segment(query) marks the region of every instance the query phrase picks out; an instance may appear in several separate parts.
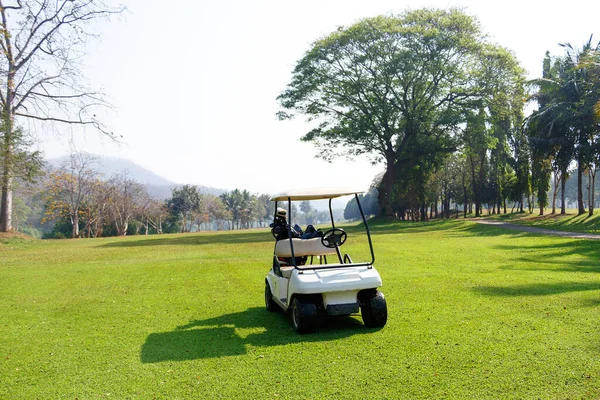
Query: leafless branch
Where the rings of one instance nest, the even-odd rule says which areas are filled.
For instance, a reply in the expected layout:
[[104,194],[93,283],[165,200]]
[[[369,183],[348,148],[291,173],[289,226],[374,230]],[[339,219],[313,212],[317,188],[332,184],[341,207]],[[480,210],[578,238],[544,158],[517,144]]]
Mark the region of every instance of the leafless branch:
[[15,115],[27,118],[30,118],[42,121],[47,121],[58,122],[67,124],[72,125],[90,125],[97,129],[97,130],[110,137],[115,137],[114,133],[110,132],[103,127],[98,121],[92,120],[85,120],[81,119],[77,120],[71,120],[53,117],[46,117],[35,115],[16,112],[15,111]]
[[22,3],[21,5],[21,0],[16,0],[17,4],[16,6],[6,6],[2,4],[4,3],[0,1],[0,7],[7,10],[14,10],[23,8]]

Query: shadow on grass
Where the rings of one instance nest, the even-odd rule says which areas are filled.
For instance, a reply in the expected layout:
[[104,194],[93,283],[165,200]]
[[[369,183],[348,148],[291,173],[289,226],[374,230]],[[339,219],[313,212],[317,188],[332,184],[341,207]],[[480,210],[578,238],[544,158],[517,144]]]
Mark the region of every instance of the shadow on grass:
[[[302,342],[314,342],[334,340],[358,334],[364,334],[376,330],[366,328],[357,320],[350,317],[325,319],[314,334],[300,335],[294,331],[286,314],[282,312],[269,312],[263,307],[256,307],[243,311],[203,320],[196,320],[177,328],[173,331],[153,333],[148,336],[141,349],[141,362],[146,363],[154,363],[166,361],[181,361],[229,356],[234,356],[247,354],[247,346],[266,347]],[[237,329],[264,328],[259,332],[243,336]]]
[[[466,235],[470,236],[485,237],[505,236],[522,237],[529,234],[520,231],[516,231],[489,225],[478,224],[473,221],[460,219],[461,220],[451,219],[438,219],[425,222],[401,221],[395,219],[376,217],[369,221],[370,230],[374,235],[383,234],[421,233],[436,232],[448,232],[448,237],[461,237]],[[358,227],[362,227],[362,222]]]
[[472,289],[476,292],[484,295],[504,297],[525,296],[545,296],[565,293],[589,291],[593,291],[600,290],[600,283],[578,282],[567,282],[569,283],[533,284],[509,286],[489,286],[479,287]]
[[147,239],[129,240],[116,241],[103,244],[99,247],[118,248],[150,246],[175,246],[179,245],[186,246],[192,245],[221,244],[232,244],[253,243],[272,242],[273,238],[269,231],[265,231],[234,233],[224,232],[211,232],[193,233],[181,235],[163,235],[159,237],[155,236]]
[[[518,246],[504,245],[495,246],[499,249],[516,254],[527,254],[514,259],[514,264],[502,267],[503,269],[512,270],[540,270],[560,272],[577,272],[600,273],[600,265],[597,260],[600,260],[600,247],[596,241],[572,239],[574,240],[557,243],[557,241],[547,245],[522,245]],[[533,265],[533,267],[525,267],[520,265]]]
[[532,217],[522,220],[521,223],[528,225],[557,230],[573,230],[579,232],[584,232],[597,233],[600,229],[600,215],[596,214],[592,216],[586,213],[581,215],[571,214],[562,215],[558,214]]

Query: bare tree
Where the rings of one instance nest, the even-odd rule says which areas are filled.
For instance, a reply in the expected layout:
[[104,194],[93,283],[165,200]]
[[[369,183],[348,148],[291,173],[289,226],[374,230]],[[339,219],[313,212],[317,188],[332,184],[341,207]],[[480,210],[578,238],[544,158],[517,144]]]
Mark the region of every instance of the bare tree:
[[158,234],[162,234],[162,223],[168,216],[168,211],[166,207],[164,202],[159,200],[153,199],[148,196],[148,199],[143,211],[143,216],[145,220],[145,234],[149,234],[149,226],[151,226],[155,229]]
[[140,214],[140,199],[147,197],[145,186],[128,177],[126,174],[119,174],[112,177],[109,182],[112,187],[110,199],[110,211],[118,236],[126,235],[131,220]]
[[46,185],[44,198],[46,205],[46,214],[43,220],[45,222],[68,215],[72,226],[72,237],[77,239],[80,235],[79,228],[80,216],[84,215],[84,204],[87,203],[99,184],[99,174],[92,166],[98,162],[97,158],[84,153],[76,153],[71,155],[69,159],[65,161],[59,170],[51,173]]
[[81,62],[87,41],[96,36],[92,26],[94,21],[108,19],[111,15],[123,12],[124,6],[111,7],[102,0],[0,0],[0,117],[2,124],[0,135],[0,184],[1,188],[0,209],[0,231],[5,232],[11,230],[12,198],[12,187],[15,164],[15,151],[19,144],[19,137],[16,133],[15,118],[22,118],[55,122],[71,125],[91,126],[110,137],[115,136],[97,120],[94,109],[106,105],[102,94],[89,89],[83,84]]
[[104,229],[110,217],[109,212],[109,207],[110,197],[112,193],[110,185],[104,181],[97,181],[93,192],[88,197],[83,208],[83,212],[85,224],[84,229],[84,233],[87,238],[94,237],[101,237]]

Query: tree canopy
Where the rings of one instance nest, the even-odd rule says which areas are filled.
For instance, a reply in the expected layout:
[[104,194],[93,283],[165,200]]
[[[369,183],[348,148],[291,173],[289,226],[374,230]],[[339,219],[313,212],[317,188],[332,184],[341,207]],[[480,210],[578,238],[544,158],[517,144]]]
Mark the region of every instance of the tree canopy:
[[522,71],[510,51],[486,41],[476,20],[457,9],[442,10],[423,9],[403,13],[397,16],[381,16],[362,20],[347,28],[342,27],[314,43],[295,67],[288,87],[278,98],[284,110],[278,114],[280,118],[292,118],[296,113],[304,115],[315,125],[302,139],[316,144],[322,158],[329,159],[341,155],[354,156],[366,153],[375,162],[384,162],[386,167],[379,190],[381,205],[385,214],[392,215],[392,196],[397,180],[418,169],[419,176],[413,176],[414,182],[424,182],[425,168],[432,170],[440,165],[444,155],[457,150],[457,131],[464,126],[468,110],[479,109],[499,97],[494,95],[519,81]]

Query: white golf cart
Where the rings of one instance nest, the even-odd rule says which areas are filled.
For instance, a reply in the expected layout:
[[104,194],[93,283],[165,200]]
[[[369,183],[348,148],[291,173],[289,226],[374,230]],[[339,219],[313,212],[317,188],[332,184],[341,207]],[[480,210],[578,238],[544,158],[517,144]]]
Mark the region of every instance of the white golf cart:
[[[276,239],[272,267],[266,276],[265,295],[266,310],[273,311],[280,309],[291,312],[293,326],[298,333],[307,333],[315,330],[320,316],[349,315],[361,311],[364,324],[369,327],[383,327],[387,320],[387,305],[383,294],[376,289],[382,285],[381,277],[373,265],[375,258],[369,230],[358,196],[360,192],[344,190],[316,189],[310,190],[285,192],[270,199],[275,202],[275,213],[272,232]],[[371,257],[371,261],[354,263],[349,253],[343,254],[341,249],[346,241],[347,233],[334,225],[331,199],[354,194],[363,221]],[[317,232],[317,237],[305,239],[297,237],[291,220],[286,222],[286,214],[291,216],[291,205],[293,201],[317,200],[329,198],[329,209],[331,220],[331,229]],[[278,208],[278,202],[287,202],[288,210]],[[334,260],[330,264],[328,257]]]

